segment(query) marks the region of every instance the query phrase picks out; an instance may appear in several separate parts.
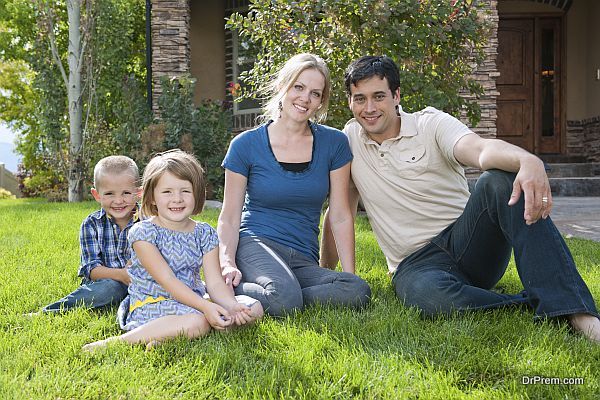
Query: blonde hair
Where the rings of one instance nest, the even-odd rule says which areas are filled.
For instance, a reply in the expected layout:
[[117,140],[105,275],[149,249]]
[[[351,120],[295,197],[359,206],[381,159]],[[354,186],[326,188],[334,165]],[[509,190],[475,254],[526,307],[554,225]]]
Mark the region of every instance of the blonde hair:
[[205,201],[205,188],[204,171],[198,160],[194,156],[179,149],[174,149],[158,154],[153,157],[145,168],[142,180],[142,191],[141,210],[143,215],[148,216],[155,216],[158,212],[156,205],[153,205],[154,199],[154,190],[160,178],[164,173],[168,172],[180,179],[188,181],[192,184],[192,189],[194,196],[195,203],[193,214],[198,214],[202,211]]
[[280,113],[280,102],[290,88],[296,81],[301,73],[308,69],[316,69],[324,76],[325,84],[322,95],[321,102],[321,106],[316,112],[314,116],[315,121],[321,122],[326,119],[330,96],[331,81],[329,70],[324,60],[318,56],[307,53],[302,53],[296,55],[289,59],[270,81],[263,87],[258,90],[267,100],[263,108],[263,113],[259,118],[259,122],[263,123],[268,121],[277,119]]
[[130,157],[119,155],[113,155],[101,159],[94,167],[94,187],[98,188],[102,179],[105,175],[114,175],[127,174],[131,176],[136,187],[139,183],[139,169],[135,162]]

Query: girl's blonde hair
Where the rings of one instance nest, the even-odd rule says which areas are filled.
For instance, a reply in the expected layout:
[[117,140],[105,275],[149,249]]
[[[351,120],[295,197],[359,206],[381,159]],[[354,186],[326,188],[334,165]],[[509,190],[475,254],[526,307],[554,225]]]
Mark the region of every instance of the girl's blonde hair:
[[279,117],[280,111],[280,103],[287,92],[296,81],[301,73],[307,69],[315,69],[321,73],[324,77],[325,83],[321,99],[321,106],[315,113],[314,118],[316,122],[321,122],[326,119],[330,96],[331,81],[329,70],[324,60],[318,56],[307,53],[302,53],[291,57],[276,74],[274,78],[258,91],[268,100],[263,107],[263,113],[259,118],[259,122],[263,123],[269,120],[275,120]]
[[141,210],[143,215],[148,216],[153,216],[157,215],[157,207],[153,204],[154,200],[154,190],[161,176],[167,171],[180,179],[188,181],[192,184],[192,189],[194,196],[195,203],[193,214],[198,214],[202,211],[206,198],[205,188],[204,171],[198,160],[192,155],[178,149],[174,149],[158,154],[153,157],[144,170],[142,181],[142,191]]

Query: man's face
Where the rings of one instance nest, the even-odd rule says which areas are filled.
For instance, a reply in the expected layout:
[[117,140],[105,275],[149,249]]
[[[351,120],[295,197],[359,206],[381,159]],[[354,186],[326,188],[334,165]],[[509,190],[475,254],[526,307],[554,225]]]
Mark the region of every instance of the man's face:
[[367,79],[362,80],[350,86],[349,106],[355,118],[371,138],[379,143],[391,138],[395,137],[399,134],[400,124],[400,120],[397,115],[396,107],[399,103],[399,88],[393,94],[389,88],[387,79],[374,76]]
[[128,174],[124,173],[123,174],[109,175],[102,176],[98,183],[98,187],[92,189],[92,194],[104,210],[109,215],[119,224],[126,224],[131,217],[131,214],[136,205],[139,191],[136,185],[135,179]]

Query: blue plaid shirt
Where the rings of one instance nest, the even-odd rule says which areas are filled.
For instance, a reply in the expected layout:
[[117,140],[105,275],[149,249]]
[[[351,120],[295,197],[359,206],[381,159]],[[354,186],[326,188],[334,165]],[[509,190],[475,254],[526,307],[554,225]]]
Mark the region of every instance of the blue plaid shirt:
[[100,209],[87,217],[82,223],[80,232],[81,264],[78,273],[79,276],[90,279],[90,274],[93,269],[99,266],[103,266],[111,268],[124,268],[131,257],[131,248],[128,243],[127,236],[129,230],[138,220],[135,214],[128,223],[125,229],[121,230],[120,228],[105,211],[104,209]]

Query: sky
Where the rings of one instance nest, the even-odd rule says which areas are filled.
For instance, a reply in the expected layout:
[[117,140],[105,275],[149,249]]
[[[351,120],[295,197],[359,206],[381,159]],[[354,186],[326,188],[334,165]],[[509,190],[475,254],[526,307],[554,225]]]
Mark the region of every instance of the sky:
[[13,152],[14,148],[14,144],[15,134],[4,124],[0,123],[0,163],[4,163],[7,169],[13,172],[17,172],[17,165],[21,157]]
[[11,145],[14,141],[15,134],[5,125],[2,123],[0,123],[0,142],[5,143],[11,143]]

